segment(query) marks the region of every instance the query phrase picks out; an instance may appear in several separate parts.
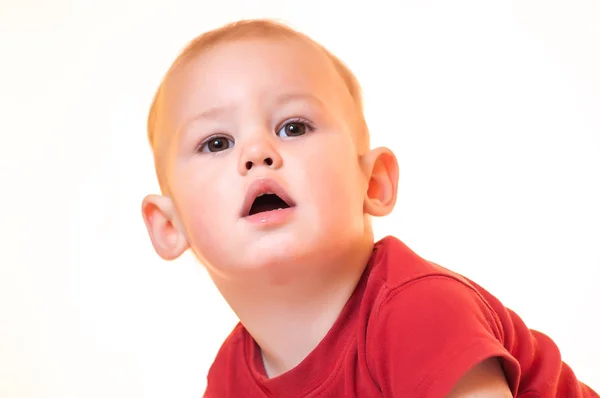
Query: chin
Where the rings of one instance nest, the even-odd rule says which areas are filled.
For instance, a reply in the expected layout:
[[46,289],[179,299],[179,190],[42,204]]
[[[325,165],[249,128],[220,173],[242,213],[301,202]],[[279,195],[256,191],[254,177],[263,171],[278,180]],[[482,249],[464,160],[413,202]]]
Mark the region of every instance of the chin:
[[311,247],[299,236],[291,231],[275,231],[274,233],[266,234],[251,242],[247,245],[248,253],[248,257],[255,259],[259,262],[263,261],[266,265],[275,262],[280,263],[285,261],[289,262],[300,256]]
[[[332,220],[317,222],[313,218],[305,217],[276,228],[266,229],[244,228],[235,236],[219,239],[204,240],[200,249],[211,268],[224,275],[243,274],[265,271],[289,271],[293,274],[295,268],[305,269],[312,264],[326,263],[332,261],[337,261],[340,254],[346,253],[358,242],[355,228],[347,222],[336,222]],[[222,241],[228,242],[224,248]]]

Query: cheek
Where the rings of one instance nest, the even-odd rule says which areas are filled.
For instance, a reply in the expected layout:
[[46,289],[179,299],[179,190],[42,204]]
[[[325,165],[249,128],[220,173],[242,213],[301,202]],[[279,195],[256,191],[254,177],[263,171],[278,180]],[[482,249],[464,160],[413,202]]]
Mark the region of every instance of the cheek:
[[332,166],[333,173],[327,173],[320,182],[323,202],[325,211],[340,214],[341,217],[347,217],[351,214],[357,215],[358,213],[362,213],[363,203],[363,194],[357,180],[357,174],[355,168],[345,167],[343,168]]
[[200,165],[191,165],[186,169],[182,169],[178,174],[181,182],[176,196],[180,213],[182,214],[182,219],[186,220],[186,231],[192,245],[205,244],[209,245],[216,239],[220,239],[225,233],[224,228],[228,220],[236,209],[235,198],[231,191],[231,184],[227,182],[227,178],[215,170],[208,170]]
[[[350,214],[362,215],[364,195],[358,159],[354,148],[351,143],[343,142],[333,142],[328,146],[324,146],[311,152],[311,158],[307,165],[307,172],[305,184],[308,188],[311,200],[317,207],[318,212],[330,219],[348,218]],[[334,150],[321,150],[324,148],[337,148]]]

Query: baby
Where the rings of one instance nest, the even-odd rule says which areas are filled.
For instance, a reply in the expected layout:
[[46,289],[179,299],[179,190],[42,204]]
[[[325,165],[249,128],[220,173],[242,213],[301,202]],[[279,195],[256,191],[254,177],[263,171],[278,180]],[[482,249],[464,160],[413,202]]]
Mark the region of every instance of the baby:
[[346,66],[318,43],[284,25],[263,19],[234,23],[197,37],[175,61],[158,89],[148,117],[148,132],[162,195],[149,195],[143,200],[142,211],[152,244],[162,258],[172,261],[191,248],[241,322],[223,343],[209,373],[205,397],[435,397],[599,397],[563,363],[557,346],[542,333],[528,329],[520,318],[476,283],[418,256],[399,240],[389,236],[375,243],[370,217],[390,214],[396,201],[399,170],[395,156],[388,148],[371,148],[358,83]]

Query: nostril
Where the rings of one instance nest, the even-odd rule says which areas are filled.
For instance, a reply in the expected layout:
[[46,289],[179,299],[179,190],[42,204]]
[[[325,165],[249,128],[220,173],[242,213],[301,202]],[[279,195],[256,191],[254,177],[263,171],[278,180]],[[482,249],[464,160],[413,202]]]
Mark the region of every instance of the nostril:
[[251,161],[247,161],[245,165],[246,169],[249,170],[252,168],[252,163]]
[[269,157],[270,158],[267,158],[264,160],[267,165],[270,166],[273,164],[273,160]]

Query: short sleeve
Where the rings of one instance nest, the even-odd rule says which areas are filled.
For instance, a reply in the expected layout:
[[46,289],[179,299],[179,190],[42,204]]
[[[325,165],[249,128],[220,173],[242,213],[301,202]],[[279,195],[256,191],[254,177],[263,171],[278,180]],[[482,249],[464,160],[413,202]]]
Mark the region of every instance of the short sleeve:
[[516,392],[518,383],[519,365],[502,344],[503,332],[497,316],[475,289],[461,280],[447,276],[436,275],[422,278],[386,292],[375,313],[374,325],[367,349],[372,360],[371,367],[385,397],[403,396],[440,398],[448,395],[459,380],[477,364],[491,357],[499,357],[506,375],[515,375],[507,378],[511,391]]

